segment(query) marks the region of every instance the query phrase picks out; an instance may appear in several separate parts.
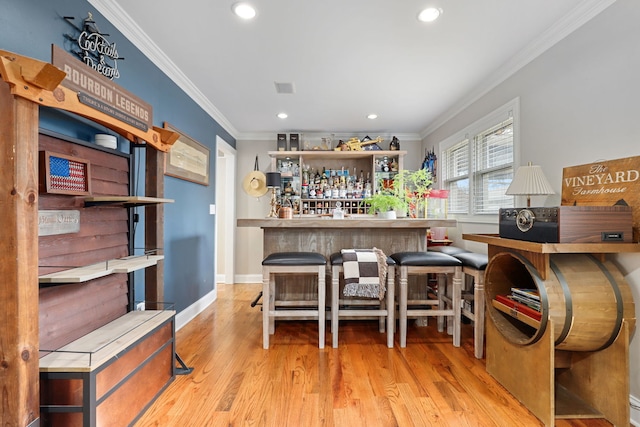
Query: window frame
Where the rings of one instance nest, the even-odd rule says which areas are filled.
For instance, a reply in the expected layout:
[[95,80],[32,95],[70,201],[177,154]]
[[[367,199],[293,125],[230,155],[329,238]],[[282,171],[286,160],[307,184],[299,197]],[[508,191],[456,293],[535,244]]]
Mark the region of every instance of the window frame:
[[[444,189],[448,188],[447,183],[467,179],[469,191],[467,200],[468,208],[468,213],[450,213],[457,219],[465,222],[498,223],[498,212],[493,213],[475,213],[475,202],[475,181],[477,176],[475,152],[476,148],[476,136],[490,129],[511,118],[513,119],[513,161],[511,165],[514,173],[520,163],[520,121],[519,98],[515,98],[443,140],[438,145],[438,156],[442,161],[440,169],[444,172],[447,168],[445,154],[447,150],[466,140],[467,144],[469,168],[468,173],[463,177],[457,177],[445,180],[444,173],[440,182],[440,187]],[[514,203],[515,207],[515,197],[513,197]]]

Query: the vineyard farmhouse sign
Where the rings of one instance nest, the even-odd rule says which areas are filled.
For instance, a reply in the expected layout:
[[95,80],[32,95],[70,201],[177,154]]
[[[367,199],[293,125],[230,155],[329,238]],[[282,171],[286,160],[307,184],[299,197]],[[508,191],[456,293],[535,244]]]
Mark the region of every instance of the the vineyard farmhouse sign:
[[627,205],[633,208],[634,241],[637,241],[640,224],[640,156],[613,160],[599,161],[594,163],[564,168],[562,186],[562,206],[568,206],[577,205],[598,206]]

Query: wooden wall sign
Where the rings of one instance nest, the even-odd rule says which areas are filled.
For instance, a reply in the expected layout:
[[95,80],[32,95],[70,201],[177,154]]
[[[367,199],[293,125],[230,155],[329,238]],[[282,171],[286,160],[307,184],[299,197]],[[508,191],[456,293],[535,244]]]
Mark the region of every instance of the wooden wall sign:
[[[73,70],[64,71],[56,66],[38,60],[0,49],[0,77],[9,84],[11,95],[20,97],[40,105],[72,112],[113,130],[130,141],[146,142],[158,150],[168,152],[180,135],[176,132],[154,126],[150,127],[135,116],[147,118],[140,108],[138,104],[107,90],[110,86],[95,86],[96,80],[87,80],[85,75],[73,74]],[[119,111],[99,99],[87,94],[79,94],[76,90],[64,87],[63,80],[67,80],[67,71],[71,71],[73,81],[76,77],[81,87],[85,84],[90,93],[104,95],[108,101],[111,95],[126,112]],[[71,57],[78,64],[85,66],[75,58]],[[134,115],[127,115],[126,111],[133,111]],[[111,81],[105,78],[109,85],[114,85]],[[87,68],[91,73],[96,71]]]
[[78,233],[80,230],[80,210],[38,210],[38,236],[62,235],[63,234]]
[[134,95],[62,49],[56,45],[52,45],[52,64],[65,72],[66,75],[61,85],[76,92],[79,100],[83,104],[100,111],[139,129],[146,131],[152,127],[153,117],[151,105]]
[[582,165],[563,168],[562,193],[561,205],[566,206],[580,205],[589,206],[610,206],[619,204],[631,206],[633,210],[633,218],[634,242],[638,242],[640,237],[640,156],[603,161]]
[[172,147],[172,149],[165,158],[165,175],[167,175],[208,186],[209,180],[210,152],[208,148],[178,130],[165,121],[164,127],[180,134],[179,138]]

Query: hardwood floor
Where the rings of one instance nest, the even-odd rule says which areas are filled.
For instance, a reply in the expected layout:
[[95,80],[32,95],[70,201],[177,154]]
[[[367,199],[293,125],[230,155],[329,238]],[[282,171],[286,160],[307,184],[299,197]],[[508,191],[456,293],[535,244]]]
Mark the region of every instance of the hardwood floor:
[[[261,285],[237,285],[219,285],[218,300],[177,333],[177,352],[193,372],[177,378],[139,420],[136,426],[399,426],[540,426],[538,420],[485,371],[485,361],[473,357],[473,332],[470,325],[463,325],[461,348],[453,348],[451,337],[437,332],[434,319],[427,327],[409,326],[407,348],[386,348],[386,335],[378,332],[376,320],[341,321],[339,349],[331,348],[330,334],[327,328],[327,348],[317,349],[317,323],[312,321],[282,321],[277,323],[270,350],[262,350],[262,321],[260,305],[251,308],[250,303],[257,296]],[[558,420],[556,425],[563,427],[602,427],[612,425],[604,420]]]

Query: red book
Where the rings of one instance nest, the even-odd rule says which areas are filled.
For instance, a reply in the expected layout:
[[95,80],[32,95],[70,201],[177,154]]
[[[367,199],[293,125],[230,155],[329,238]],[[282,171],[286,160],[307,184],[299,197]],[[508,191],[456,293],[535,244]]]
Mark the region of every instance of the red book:
[[541,312],[540,312],[529,307],[528,306],[513,300],[504,295],[496,295],[495,298],[497,301],[511,308],[520,313],[539,321],[541,320]]

